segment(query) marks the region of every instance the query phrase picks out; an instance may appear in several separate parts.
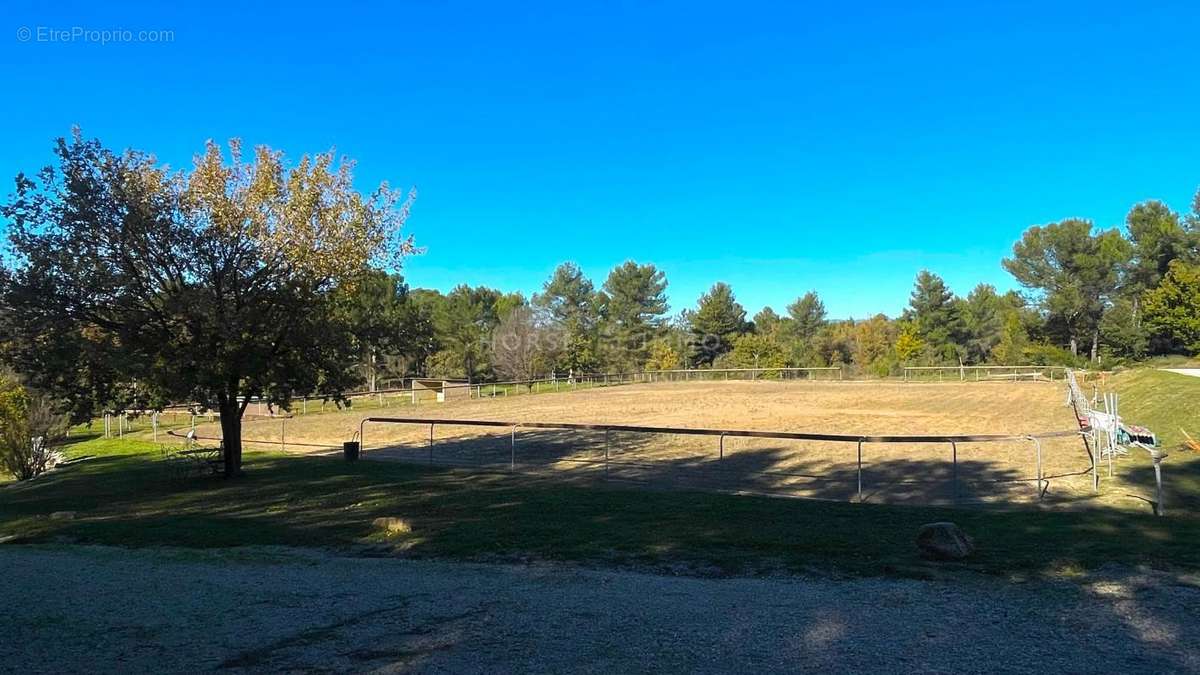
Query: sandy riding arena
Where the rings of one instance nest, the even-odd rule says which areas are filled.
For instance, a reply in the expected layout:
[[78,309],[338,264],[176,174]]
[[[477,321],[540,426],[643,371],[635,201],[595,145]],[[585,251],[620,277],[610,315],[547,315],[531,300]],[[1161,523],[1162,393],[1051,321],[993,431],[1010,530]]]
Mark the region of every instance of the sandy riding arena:
[[[828,499],[928,503],[1037,500],[1037,444],[1028,440],[981,443],[864,443],[859,467],[859,447],[853,442],[524,428],[519,423],[572,423],[858,435],[1013,435],[1070,430],[1076,425],[1059,383],[1002,382],[927,384],[836,382],[712,382],[637,384],[571,391],[411,405],[401,399],[361,401],[350,411],[298,414],[290,419],[247,419],[243,437],[256,441],[250,447],[283,448],[290,452],[331,452],[356,435],[364,416],[450,420],[492,420],[518,423],[516,428],[434,424],[417,424],[368,423],[363,431],[365,458],[578,474],[614,480],[779,493]],[[1049,499],[1077,493],[1088,485],[1089,457],[1079,437],[1048,439],[1040,442],[1045,493]],[[203,425],[201,435],[218,436],[216,425]]]

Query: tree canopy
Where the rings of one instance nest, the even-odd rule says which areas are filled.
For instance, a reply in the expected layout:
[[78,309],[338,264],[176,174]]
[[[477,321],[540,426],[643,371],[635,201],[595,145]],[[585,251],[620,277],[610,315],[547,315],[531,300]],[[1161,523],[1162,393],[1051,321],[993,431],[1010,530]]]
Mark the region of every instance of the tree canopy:
[[736,300],[731,287],[727,283],[719,282],[699,298],[696,311],[690,315],[692,339],[691,361],[693,365],[711,365],[715,359],[728,352],[733,348],[733,341],[735,337],[747,331],[749,327],[745,319],[746,311]]
[[383,186],[367,194],[353,188],[352,163],[324,152],[287,163],[281,153],[261,146],[244,156],[241,143],[208,144],[186,171],[170,171],[145,152],[114,152],[78,133],[55,144],[56,165],[17,179],[15,192],[0,208],[8,224],[10,251],[0,277],[0,356],[35,400],[67,410],[78,423],[100,412],[151,410],[170,403],[194,403],[220,412],[228,476],[241,470],[241,417],[251,399],[286,408],[294,394],[339,400],[349,389],[412,376],[489,381],[569,374],[695,367],[841,366],[863,374],[891,375],[908,365],[1122,362],[1165,353],[1200,353],[1200,191],[1187,214],[1174,212],[1161,201],[1134,204],[1121,228],[1102,229],[1077,217],[1026,229],[1002,264],[1024,290],[1004,293],[982,282],[960,297],[931,269],[918,272],[901,316],[831,317],[817,291],[804,292],[781,313],[764,306],[750,322],[731,285],[719,282],[668,318],[667,276],[654,265],[627,261],[612,268],[599,289],[575,262],[562,262],[529,301],[520,293],[462,283],[447,292],[409,287],[399,272],[403,258],[416,250],[402,231],[414,196]]
[[1181,260],[1175,260],[1170,265],[1160,285],[1147,293],[1145,300],[1146,321],[1150,326],[1163,332],[1186,350],[1200,355],[1200,265],[1190,264]]
[[628,261],[613,269],[604,283],[603,314],[607,323],[611,362],[623,370],[638,369],[646,360],[649,342],[662,326],[668,305],[665,293],[667,286],[666,275],[652,264],[639,264],[633,261]]
[[565,262],[557,267],[550,278],[543,286],[542,292],[534,296],[532,304],[546,315],[548,322],[561,328],[562,343],[555,368],[560,370],[583,372],[595,369],[598,365],[597,346],[601,299],[597,294],[593,284],[575,263]]
[[400,234],[412,200],[384,185],[366,196],[352,187],[352,162],[337,161],[331,153],[305,156],[289,168],[280,153],[261,146],[245,159],[239,141],[230,142],[227,159],[216,144],[209,143],[189,171],[172,173],[142,152],[115,153],[78,133],[57,143],[58,166],[45,168],[36,178],[18,176],[15,196],[4,207],[14,259],[2,289],[9,356],[37,387],[70,401],[78,419],[98,407],[143,407],[169,401],[194,401],[221,412],[226,475],[237,475],[241,464],[241,417],[252,397],[286,408],[293,394],[315,392],[337,398],[354,380],[354,333],[337,305],[338,291],[360,282],[370,265],[396,267],[414,246]]
[[1178,215],[1160,201],[1153,200],[1135,205],[1126,217],[1126,225],[1131,246],[1131,258],[1126,285],[1135,295],[1155,288],[1166,274],[1171,263],[1176,260],[1195,260],[1200,239],[1196,233],[1188,230]]
[[1046,313],[1065,331],[1072,355],[1077,353],[1080,340],[1090,340],[1092,360],[1098,356],[1100,319],[1106,307],[1121,286],[1126,264],[1130,257],[1130,245],[1115,228],[1094,233],[1091,220],[1069,219],[1057,223],[1029,228],[1013,248],[1013,257],[1003,260],[1003,266],[1024,286],[1032,291]]
[[932,349],[939,358],[957,359],[960,355],[956,347],[961,344],[964,331],[963,320],[954,296],[941,277],[927,270],[921,270],[918,274],[910,296],[909,307],[904,313],[904,318],[914,324],[917,334],[928,349]]

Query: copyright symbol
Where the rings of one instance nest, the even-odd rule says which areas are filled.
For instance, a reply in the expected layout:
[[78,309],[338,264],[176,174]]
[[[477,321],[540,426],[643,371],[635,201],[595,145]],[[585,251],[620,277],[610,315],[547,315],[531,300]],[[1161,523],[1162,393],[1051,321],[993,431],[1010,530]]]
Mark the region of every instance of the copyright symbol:
[[26,26],[18,27],[16,34],[18,41],[23,42],[28,42],[31,38],[32,32],[30,28]]

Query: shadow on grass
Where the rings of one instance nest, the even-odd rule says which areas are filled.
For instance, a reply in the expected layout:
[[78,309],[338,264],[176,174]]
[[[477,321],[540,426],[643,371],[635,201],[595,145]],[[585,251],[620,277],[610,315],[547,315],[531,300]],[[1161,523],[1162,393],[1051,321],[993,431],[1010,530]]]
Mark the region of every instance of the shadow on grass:
[[[635,490],[591,476],[582,482],[500,472],[364,461],[350,464],[331,458],[249,454],[245,478],[227,481],[217,477],[175,481],[149,453],[102,457],[65,468],[42,480],[0,490],[0,533],[33,541],[70,540],[119,545],[169,545],[202,547],[248,545],[352,546],[366,542],[384,544],[408,555],[492,559],[523,558],[659,566],[685,565],[728,572],[822,569],[851,574],[889,574],[922,567],[911,539],[921,523],[953,519],[979,540],[980,552],[967,566],[985,572],[1026,574],[1078,567],[1091,569],[1110,562],[1195,568],[1200,561],[1194,543],[1200,536],[1200,521],[1190,518],[1159,518],[1112,509],[1003,511],[809,501],[689,490]],[[381,515],[406,518],[414,525],[411,535],[384,536],[370,522]],[[48,518],[55,511],[76,511],[72,521]],[[880,471],[909,472],[913,465],[877,467]]]
[[[1034,447],[1026,441],[1010,442],[1003,450],[1003,460],[994,459],[1001,444],[959,444],[956,463],[952,444],[864,444],[861,459],[855,443],[847,443],[664,434],[562,430],[518,429],[515,437],[508,429],[481,433],[479,428],[439,425],[433,442],[370,449],[364,457],[438,466],[454,466],[559,476],[567,480],[597,479],[656,487],[694,488],[791,496],[828,500],[930,505],[1001,504],[1038,501],[1039,487],[1046,491],[1054,480],[1087,475],[1089,461],[1080,452],[1075,470],[1044,473],[1045,481],[1038,485]],[[1054,496],[1059,502],[1071,498],[1065,491]]]
[[[1164,490],[1164,506],[1167,511],[1174,514],[1184,513],[1193,514],[1200,512],[1200,456],[1181,447],[1169,452],[1161,467]],[[1130,457],[1121,460],[1118,470],[1121,480],[1132,489],[1133,496],[1150,501],[1156,497],[1156,480],[1152,463],[1144,451],[1132,449]]]

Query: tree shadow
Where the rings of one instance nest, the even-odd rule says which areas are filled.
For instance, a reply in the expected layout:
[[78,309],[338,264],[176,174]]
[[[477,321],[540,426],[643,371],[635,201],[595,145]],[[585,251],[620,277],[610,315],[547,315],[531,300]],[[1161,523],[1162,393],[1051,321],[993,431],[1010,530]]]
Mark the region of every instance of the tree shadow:
[[467,426],[439,425],[431,442],[395,444],[366,451],[365,458],[551,476],[574,482],[603,482],[670,488],[700,489],[800,497],[825,500],[939,505],[1024,502],[1037,501],[1050,479],[1039,484],[1031,458],[1025,471],[1013,464],[957,454],[950,444],[865,444],[860,458],[856,443],[823,442],[668,434],[546,429],[490,429],[484,432]]
[[[1200,510],[1200,458],[1181,447],[1169,452],[1161,465],[1161,476],[1164,494],[1162,508],[1167,511],[1195,513]],[[1130,487],[1129,497],[1155,504],[1157,499],[1157,483],[1153,464],[1147,453],[1135,448],[1130,450],[1130,455],[1117,461],[1116,472],[1120,479]]]

